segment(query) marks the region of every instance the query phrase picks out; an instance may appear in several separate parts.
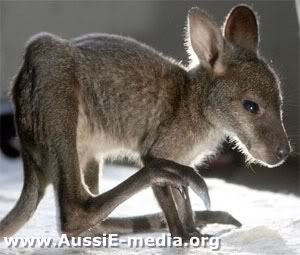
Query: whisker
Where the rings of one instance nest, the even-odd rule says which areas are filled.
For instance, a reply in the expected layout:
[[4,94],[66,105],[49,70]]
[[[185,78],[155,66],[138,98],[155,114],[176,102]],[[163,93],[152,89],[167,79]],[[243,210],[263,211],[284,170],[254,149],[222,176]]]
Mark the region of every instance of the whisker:
[[295,151],[293,151],[289,154],[292,156],[298,156],[299,158],[300,154],[300,153]]
[[255,174],[256,174],[255,170],[253,168],[251,163],[249,161],[248,164],[246,164],[247,169],[250,169],[252,173],[253,172]]
[[299,106],[298,102],[294,103],[284,103],[284,101],[282,107],[283,105],[283,110],[284,108],[284,107],[291,106],[298,106],[299,108]]

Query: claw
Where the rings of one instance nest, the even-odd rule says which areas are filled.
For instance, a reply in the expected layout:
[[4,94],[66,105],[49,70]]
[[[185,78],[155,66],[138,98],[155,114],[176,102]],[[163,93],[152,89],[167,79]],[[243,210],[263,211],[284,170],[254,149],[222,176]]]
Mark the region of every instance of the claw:
[[[207,210],[210,210],[211,205],[208,190],[208,188],[202,176],[193,169],[192,168],[180,165],[172,161],[164,160],[161,162],[160,160],[160,167],[164,168],[172,173],[177,174],[182,177],[182,181],[183,181],[182,185],[186,186],[190,186],[197,195],[202,199]],[[189,170],[186,169],[189,168]],[[179,169],[179,174],[178,172]]]
[[191,172],[192,174],[190,180],[190,186],[195,193],[202,199],[207,210],[210,210],[211,206],[210,197],[208,192],[208,188],[202,176],[199,174],[193,171]]
[[184,200],[188,199],[187,198],[187,196],[185,190],[184,191],[183,186],[181,186],[177,188],[181,194]]

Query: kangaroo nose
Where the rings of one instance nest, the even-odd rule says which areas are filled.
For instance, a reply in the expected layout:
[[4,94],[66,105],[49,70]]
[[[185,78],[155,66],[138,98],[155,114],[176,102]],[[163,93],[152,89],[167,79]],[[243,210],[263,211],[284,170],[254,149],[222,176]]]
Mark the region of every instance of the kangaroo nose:
[[289,153],[289,148],[281,147],[280,146],[277,150],[276,157],[277,155],[278,160],[282,160],[286,158],[287,158],[287,157]]

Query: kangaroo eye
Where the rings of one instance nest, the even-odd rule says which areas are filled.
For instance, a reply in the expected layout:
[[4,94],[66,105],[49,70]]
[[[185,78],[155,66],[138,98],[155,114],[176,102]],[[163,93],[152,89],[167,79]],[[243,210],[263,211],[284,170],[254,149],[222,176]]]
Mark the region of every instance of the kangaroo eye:
[[248,100],[244,100],[243,105],[246,110],[254,114],[258,114],[257,113],[259,109],[259,108],[258,104],[252,101]]

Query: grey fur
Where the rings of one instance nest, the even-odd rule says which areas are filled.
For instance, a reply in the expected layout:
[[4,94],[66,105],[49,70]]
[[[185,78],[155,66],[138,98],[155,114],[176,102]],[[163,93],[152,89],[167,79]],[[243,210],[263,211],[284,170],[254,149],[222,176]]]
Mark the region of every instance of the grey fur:
[[[188,53],[201,60],[201,65],[191,62],[190,67],[185,67],[149,47],[130,38],[105,34],[92,34],[69,40],[65,40],[48,33],[37,34],[28,42],[23,64],[13,84],[12,95],[16,110],[16,124],[22,145],[25,176],[23,193],[17,205],[0,224],[0,236],[11,235],[28,220],[42,197],[46,184],[53,184],[57,194],[62,231],[72,235],[78,235],[93,227],[96,232],[107,231],[117,231],[116,227],[134,230],[157,230],[165,227],[159,216],[139,219],[106,219],[114,208],[141,189],[152,186],[162,208],[172,235],[186,237],[195,234],[199,217],[203,219],[202,223],[220,222],[241,225],[224,213],[211,212],[205,213],[198,212],[198,218],[193,216],[187,189],[189,185],[194,189],[209,207],[209,198],[206,185],[201,176],[188,166],[196,161],[201,162],[209,155],[214,154],[223,140],[228,136],[235,140],[250,161],[272,166],[282,163],[291,149],[282,122],[282,98],[278,78],[274,72],[259,55],[256,47],[258,38],[256,18],[251,9],[245,6],[238,6],[228,16],[223,35],[211,17],[196,7],[189,12],[189,25],[187,41],[191,43]],[[94,196],[98,191],[97,182],[92,182],[98,174],[97,161],[103,162],[104,158],[128,155],[140,160],[143,168],[118,186],[102,195]],[[243,100],[253,100],[259,104],[261,110],[257,115],[243,109]],[[28,205],[24,205],[24,197],[30,197]],[[251,20],[249,27],[243,22],[247,19]],[[285,152],[278,156],[278,149]],[[82,175],[86,177],[84,186]]]

